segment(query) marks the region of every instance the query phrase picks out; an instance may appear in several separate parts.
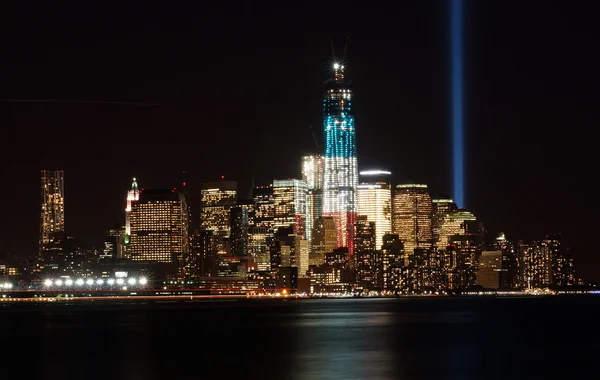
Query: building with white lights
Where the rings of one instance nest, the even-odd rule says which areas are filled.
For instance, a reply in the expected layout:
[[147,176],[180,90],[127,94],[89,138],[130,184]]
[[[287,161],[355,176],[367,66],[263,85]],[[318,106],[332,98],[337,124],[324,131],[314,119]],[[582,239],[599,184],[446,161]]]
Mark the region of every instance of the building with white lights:
[[361,181],[357,188],[358,200],[358,214],[361,216],[366,216],[368,221],[375,223],[375,248],[380,251],[383,241],[383,236],[392,232],[392,225],[391,186],[389,178],[392,173],[388,171],[374,170],[372,171],[362,171],[360,174]]
[[316,220],[323,215],[323,193],[322,189],[323,185],[324,159],[323,155],[310,155],[302,157],[302,180],[306,182],[307,186],[306,207],[306,212],[305,235],[309,245],[309,252],[312,248],[312,233]]
[[393,233],[397,235],[404,245],[404,251],[406,255],[412,255],[415,248],[430,248],[432,244],[432,204],[427,185],[423,184],[399,184],[396,187],[393,199]]
[[306,203],[307,193],[307,185],[305,181],[296,179],[288,179],[284,180],[273,180],[274,225],[275,231],[280,228],[293,227],[294,233],[302,238],[305,238]]
[[171,263],[175,262],[188,253],[189,245],[189,231],[188,210],[185,198],[182,194],[174,190],[145,190],[140,193],[138,201],[132,202],[130,214],[130,236],[127,251],[131,259],[135,261],[152,261],[166,263]]
[[223,181],[219,182],[201,183],[201,198],[200,202],[201,210],[201,226],[203,230],[210,230],[217,234],[227,237],[230,235],[230,209],[236,205],[237,197],[237,182],[231,181]]

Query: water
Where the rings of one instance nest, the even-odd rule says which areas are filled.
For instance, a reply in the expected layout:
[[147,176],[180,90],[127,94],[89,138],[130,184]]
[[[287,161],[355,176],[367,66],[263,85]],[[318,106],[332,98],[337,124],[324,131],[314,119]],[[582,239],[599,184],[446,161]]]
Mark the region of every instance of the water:
[[230,379],[452,379],[546,379],[597,378],[597,357],[600,347],[598,329],[600,296],[561,296],[542,298],[439,298],[393,299],[281,300],[255,300],[162,304],[147,303],[131,304],[80,304],[0,305],[1,373],[30,379]]

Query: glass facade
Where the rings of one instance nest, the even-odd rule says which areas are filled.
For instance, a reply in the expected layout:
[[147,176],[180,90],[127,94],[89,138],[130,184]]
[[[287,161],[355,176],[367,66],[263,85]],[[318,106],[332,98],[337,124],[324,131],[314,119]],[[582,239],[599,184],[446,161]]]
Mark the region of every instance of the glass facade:
[[381,172],[361,172],[361,184],[357,187],[358,209],[359,215],[367,217],[367,220],[375,223],[375,246],[377,250],[380,250],[383,243],[383,236],[392,232],[391,188],[390,181],[381,175],[384,173],[389,176],[390,172]]
[[352,113],[352,92],[349,85],[344,76],[344,66],[336,63],[333,68],[333,76],[327,83],[326,93],[323,102],[323,118],[325,141],[323,200],[323,215],[333,217],[336,223],[338,247],[347,246],[351,255],[354,250],[354,225],[358,211],[357,196],[358,174],[356,152],[356,140],[354,124],[354,117]]
[[429,194],[427,185],[423,184],[400,184],[396,186],[393,202],[393,231],[404,244],[404,250],[407,255],[413,254],[415,248],[430,248],[432,244],[432,202]]
[[293,227],[294,233],[305,239],[305,227],[306,209],[307,187],[306,182],[298,179],[289,179],[287,180],[273,180],[274,225],[275,230],[287,227]]

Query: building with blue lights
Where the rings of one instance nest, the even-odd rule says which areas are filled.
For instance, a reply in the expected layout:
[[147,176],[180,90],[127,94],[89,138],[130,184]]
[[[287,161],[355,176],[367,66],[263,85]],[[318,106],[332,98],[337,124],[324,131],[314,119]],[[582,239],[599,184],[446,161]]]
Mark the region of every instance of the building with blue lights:
[[323,215],[333,217],[336,223],[338,247],[348,247],[349,253],[353,255],[354,247],[354,225],[358,212],[357,192],[358,178],[356,151],[356,140],[352,107],[352,93],[349,83],[345,80],[343,64],[335,63],[333,67],[333,75],[327,82],[326,92],[323,102],[323,116],[325,143],[324,162],[323,207]]

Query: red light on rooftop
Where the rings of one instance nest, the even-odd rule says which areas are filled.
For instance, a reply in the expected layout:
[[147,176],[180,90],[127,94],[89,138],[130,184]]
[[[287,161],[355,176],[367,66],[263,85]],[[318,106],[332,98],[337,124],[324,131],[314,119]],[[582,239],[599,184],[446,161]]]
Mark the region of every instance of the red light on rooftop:
[[184,188],[186,186],[186,182],[183,182],[182,186],[183,184]]
[[224,179],[224,175],[223,176],[222,174],[221,179]]

